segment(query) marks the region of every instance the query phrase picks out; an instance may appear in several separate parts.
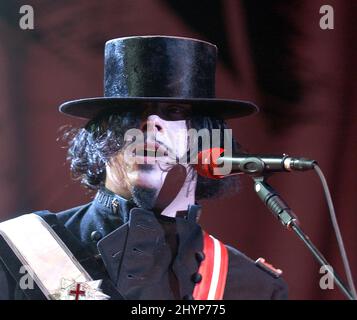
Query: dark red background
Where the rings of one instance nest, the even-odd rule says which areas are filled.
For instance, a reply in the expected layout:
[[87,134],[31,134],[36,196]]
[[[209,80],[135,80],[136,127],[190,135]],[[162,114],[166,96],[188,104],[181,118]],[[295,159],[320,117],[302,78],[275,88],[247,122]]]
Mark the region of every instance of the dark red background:
[[[356,35],[355,28],[356,1],[334,1],[330,0],[302,1],[184,1],[134,0],[24,1],[35,8],[35,29],[23,31],[19,27],[21,1],[2,0],[0,7],[0,218],[4,219],[35,210],[46,209],[57,211],[84,203],[92,196],[72,180],[65,159],[64,143],[56,141],[59,134],[58,128],[65,124],[83,124],[58,113],[57,106],[65,100],[102,95],[103,67],[103,48],[106,40],[122,36],[159,34],[192,37],[210,41],[218,44],[220,57],[217,73],[217,97],[248,99],[258,104],[262,112],[256,116],[230,122],[236,138],[251,152],[272,153],[285,153],[317,159],[328,179],[352,269],[356,274],[357,264],[357,250],[355,230],[357,221],[355,198],[356,190],[357,135],[356,80]],[[236,197],[217,201],[205,201],[201,223],[207,231],[255,259],[261,256],[283,270],[290,289],[290,299],[343,299],[338,290],[321,290],[319,286],[319,267],[302,243],[274,219],[253,192],[252,180],[243,176],[241,191]],[[343,270],[330,220],[319,180],[313,172],[282,174],[271,179],[271,184],[278,189],[300,218],[303,227],[318,247],[342,275]],[[321,30],[319,8],[325,4],[333,5],[335,30]]]

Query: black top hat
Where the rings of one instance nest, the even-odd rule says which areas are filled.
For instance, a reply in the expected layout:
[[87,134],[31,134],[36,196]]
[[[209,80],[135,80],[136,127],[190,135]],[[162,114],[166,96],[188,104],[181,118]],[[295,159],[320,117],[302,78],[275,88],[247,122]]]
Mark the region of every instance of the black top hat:
[[104,97],[88,98],[65,102],[59,108],[61,112],[72,116],[89,119],[93,118],[103,111],[127,111],[144,107],[149,102],[158,103],[183,104],[192,106],[192,110],[203,115],[213,115],[225,118],[243,117],[256,112],[258,108],[250,102],[237,100],[215,98],[215,76],[217,49],[215,45],[204,41],[188,38],[165,36],[136,36],[115,39],[108,41],[105,46]]

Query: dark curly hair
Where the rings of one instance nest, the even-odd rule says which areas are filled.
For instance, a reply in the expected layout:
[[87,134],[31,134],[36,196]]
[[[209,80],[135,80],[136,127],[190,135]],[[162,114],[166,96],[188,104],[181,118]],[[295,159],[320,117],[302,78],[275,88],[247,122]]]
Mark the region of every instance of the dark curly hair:
[[[106,174],[105,164],[118,152],[120,151],[124,144],[124,135],[127,130],[133,128],[138,128],[140,124],[140,119],[137,114],[130,112],[122,113],[104,113],[91,120],[82,128],[71,128],[66,130],[64,137],[68,144],[68,154],[67,159],[70,163],[70,167],[72,176],[75,180],[80,180],[83,185],[88,188],[94,190],[104,186]],[[239,184],[239,180],[238,176],[231,176],[224,179],[209,179],[198,175],[195,195],[197,200],[204,199],[218,198],[224,195],[231,195],[238,191]],[[188,129],[193,128],[197,130],[204,129],[208,129],[210,133],[214,129],[219,129],[221,134],[221,139],[220,144],[223,146],[224,136],[227,132],[223,129],[228,129],[226,122],[222,119],[205,116],[194,115],[190,119],[186,121]],[[232,136],[233,143],[231,151],[236,152],[240,150],[240,146]],[[198,150],[200,150],[202,141],[200,141]]]

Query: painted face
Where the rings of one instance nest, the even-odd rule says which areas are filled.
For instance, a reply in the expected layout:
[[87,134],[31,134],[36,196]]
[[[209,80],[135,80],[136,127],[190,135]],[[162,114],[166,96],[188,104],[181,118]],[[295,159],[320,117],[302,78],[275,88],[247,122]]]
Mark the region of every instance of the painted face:
[[187,151],[187,131],[186,120],[189,116],[191,110],[189,106],[175,105],[162,105],[158,106],[148,105],[140,115],[141,119],[140,128],[136,128],[127,133],[124,141],[127,141],[123,148],[107,165],[106,171],[107,175],[106,186],[113,191],[125,197],[130,197],[133,187],[140,187],[159,191],[165,180],[168,171],[177,160],[185,155]]

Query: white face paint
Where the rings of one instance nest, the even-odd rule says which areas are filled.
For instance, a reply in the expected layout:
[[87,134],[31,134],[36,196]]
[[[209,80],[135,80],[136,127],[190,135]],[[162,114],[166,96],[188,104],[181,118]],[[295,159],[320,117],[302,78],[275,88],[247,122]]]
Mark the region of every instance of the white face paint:
[[177,159],[183,157],[187,151],[187,128],[185,119],[190,111],[190,107],[184,106],[163,105],[155,108],[149,106],[143,111],[140,127],[133,130],[127,135],[125,139],[130,141],[130,137],[135,136],[136,140],[132,143],[128,143],[107,165],[106,170],[106,187],[116,193],[126,197],[130,197],[131,190],[135,187],[139,187],[157,190],[159,192],[165,180],[168,170]]

